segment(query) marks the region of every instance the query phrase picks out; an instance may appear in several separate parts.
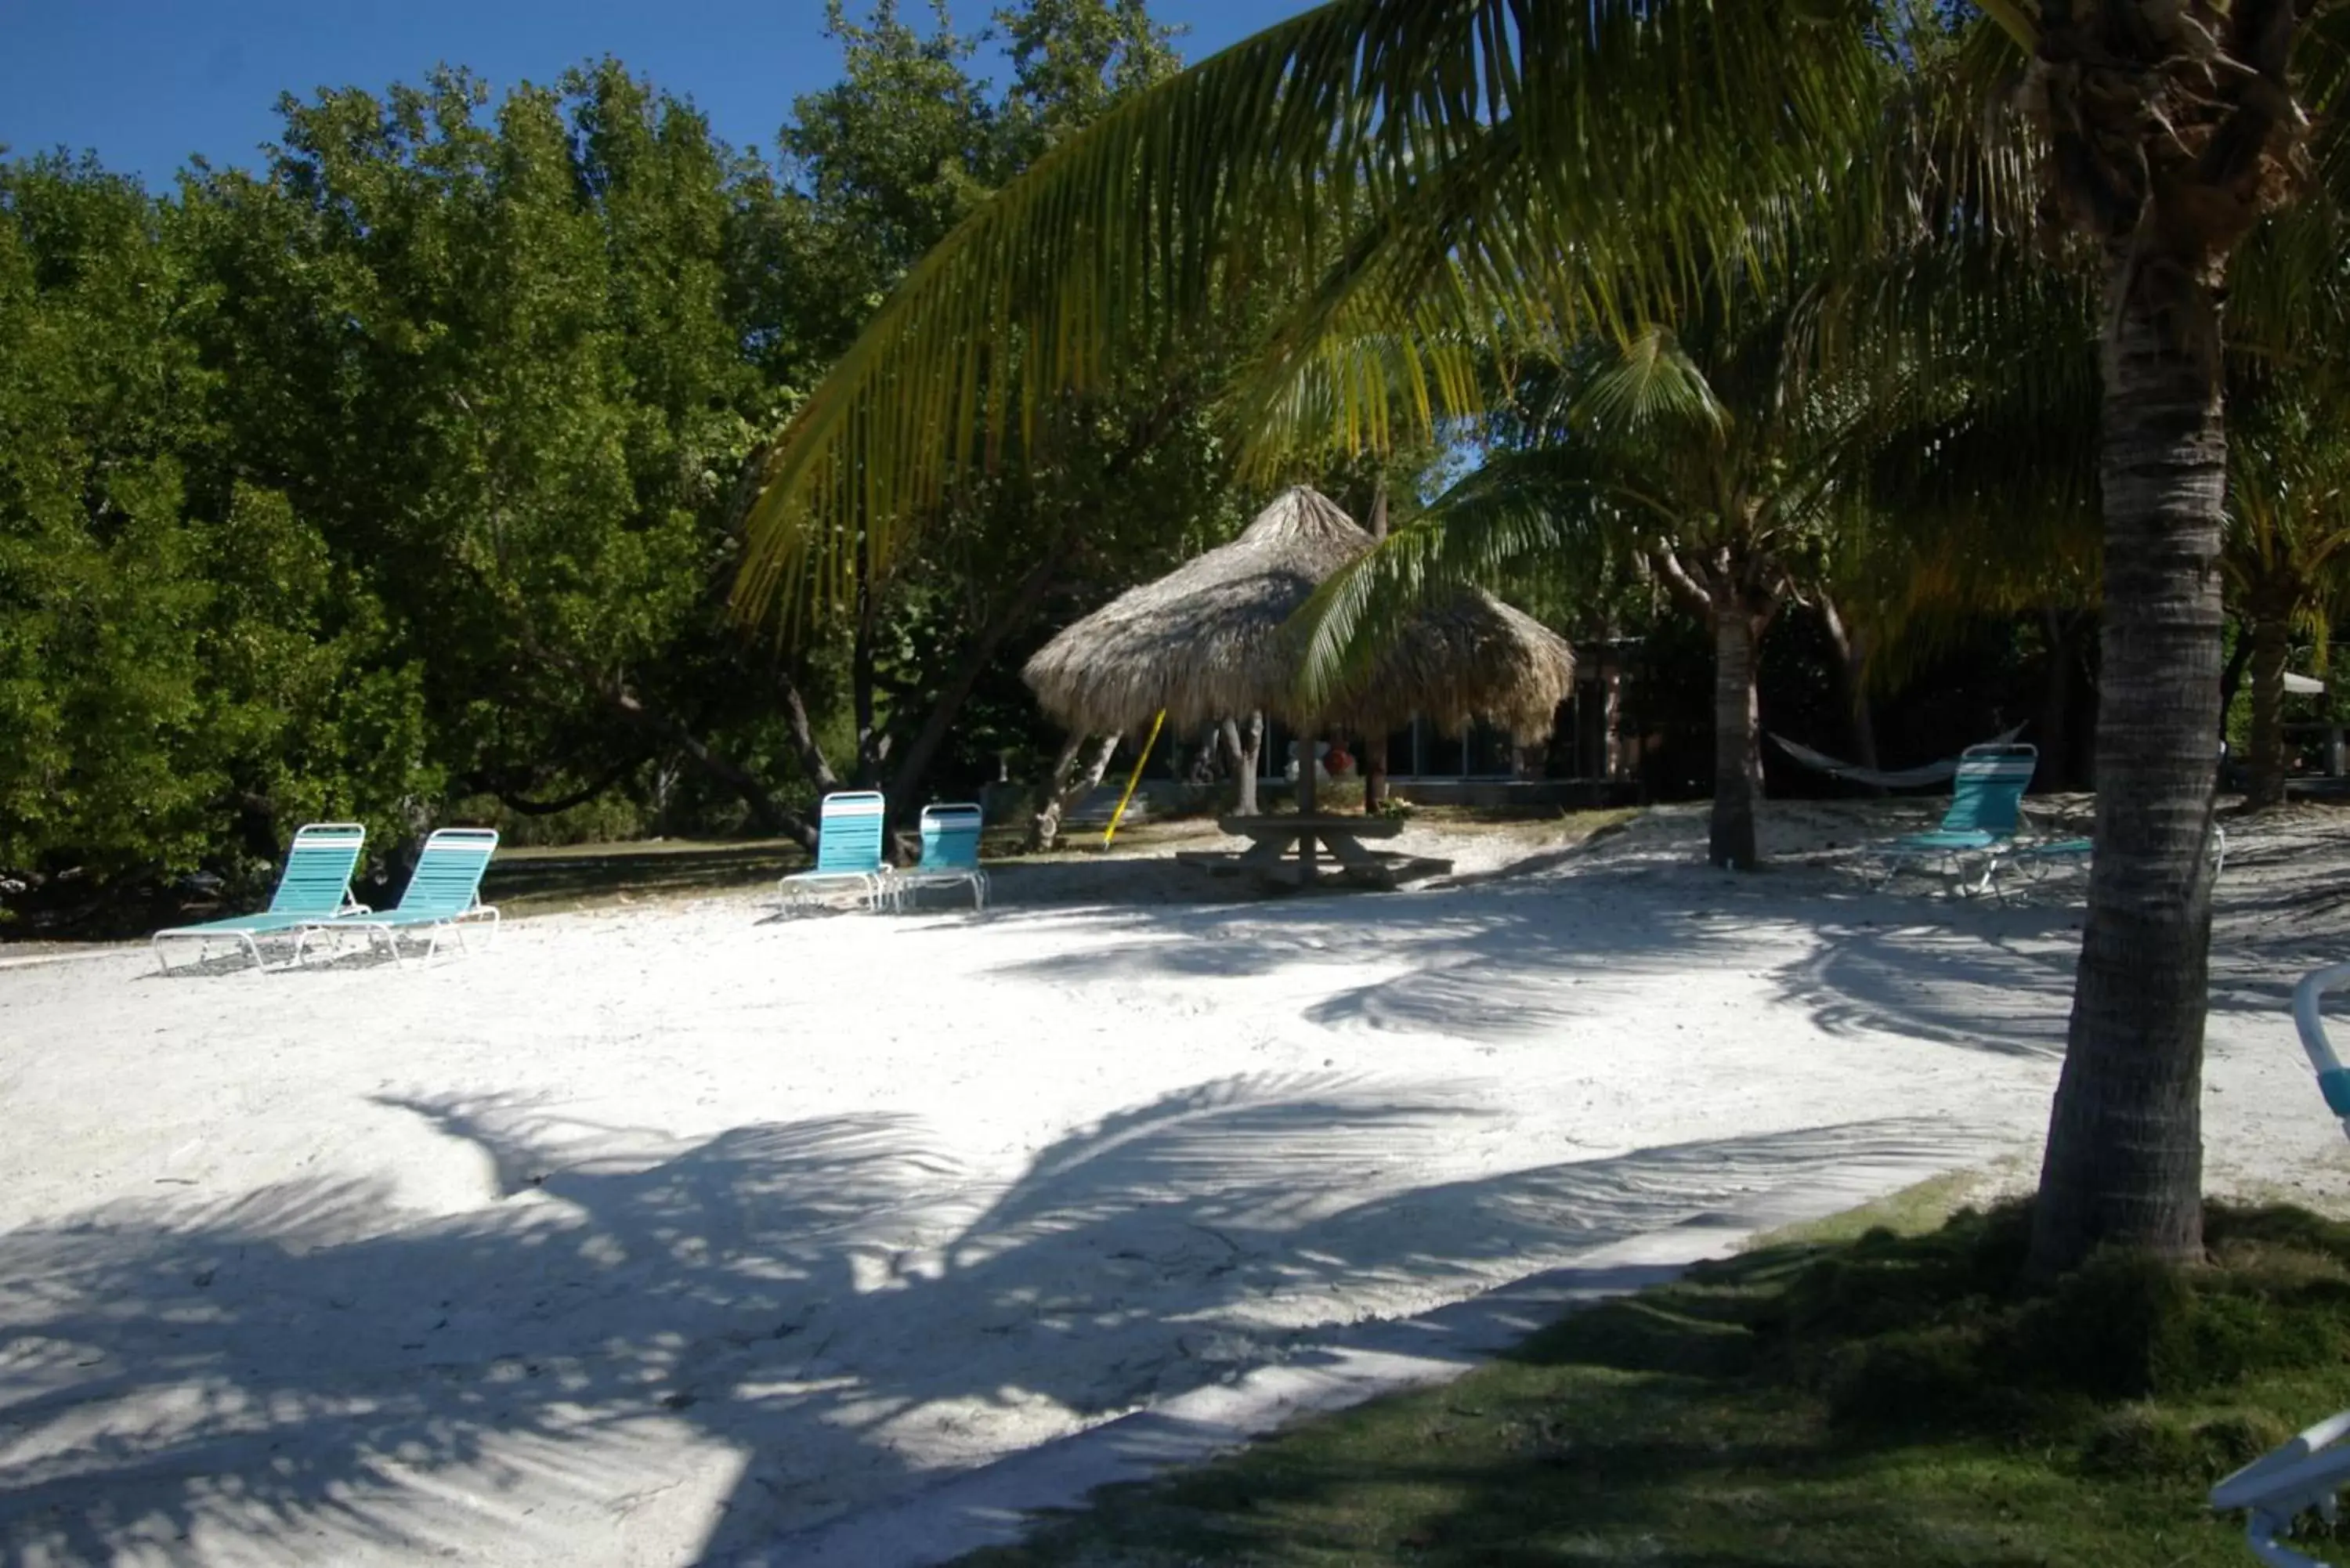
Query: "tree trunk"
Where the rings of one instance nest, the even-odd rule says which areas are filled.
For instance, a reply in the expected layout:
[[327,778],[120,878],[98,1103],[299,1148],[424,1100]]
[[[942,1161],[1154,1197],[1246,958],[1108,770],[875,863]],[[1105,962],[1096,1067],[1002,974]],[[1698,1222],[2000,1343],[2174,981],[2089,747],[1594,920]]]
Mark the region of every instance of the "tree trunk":
[[2220,683],[2220,717],[2218,738],[2224,742],[2228,725],[2228,717],[2241,683],[2253,648],[2250,626],[2240,619],[2236,622],[2238,635],[2223,666]]
[[1079,760],[1087,737],[1072,733],[1064,742],[1046,784],[1044,799],[1032,821],[1025,846],[1029,852],[1050,850],[1057,846],[1062,818],[1099,784],[1120,740],[1117,735],[1103,737],[1088,757]]
[[803,694],[787,671],[778,669],[775,674],[779,694],[784,701],[789,741],[803,770],[820,794],[839,789],[839,781],[815,734]]
[[712,749],[674,715],[650,708],[624,686],[607,687],[603,694],[614,711],[649,733],[666,738],[703,774],[733,790],[744,804],[758,826],[772,836],[790,838],[812,853],[816,847],[816,826],[777,801],[761,780],[730,758]]
[[[1843,691],[1849,714],[1849,746],[1854,762],[1872,771],[1879,765],[1872,709],[1864,678],[1869,649],[1866,632],[1855,634],[1847,627],[1833,599],[1822,593],[1818,600],[1826,629],[1838,654]],[[1862,785],[1872,794],[1884,794],[1882,785]]]
[[1756,649],[1758,635],[1755,618],[1740,604],[1718,605],[1713,613],[1715,639],[1715,764],[1708,857],[1712,866],[1752,871],[1758,863],[1755,812],[1762,793]]
[[2033,737],[2041,752],[2033,787],[2045,792],[2066,788],[2072,774],[2070,763],[2071,735],[2069,722],[2076,661],[2072,622],[2053,607],[2043,607],[2041,613],[2048,661],[2044,680],[2041,711]]
[[626,722],[643,733],[669,742],[703,774],[731,789],[742,799],[755,822],[768,834],[790,838],[812,853],[816,846],[816,826],[778,802],[759,777],[711,746],[676,714],[650,706],[629,687],[621,672],[598,672],[573,656],[541,645],[526,628],[521,628],[524,644],[538,660],[576,679]]
[[2034,1215],[2030,1267],[2042,1278],[2077,1266],[2094,1249],[2110,1242],[2190,1260],[2201,1250],[2199,1084],[2207,1002],[2211,872],[2206,851],[2213,818],[2222,613],[2220,555],[2227,453],[2217,353],[2220,267],[2141,254],[2110,272],[2102,431],[2105,588],[2096,770],[2095,848],[2066,1056],[2054,1106]]
[[[1383,734],[1376,737],[1365,735],[1360,770],[1363,782],[1364,813],[1375,816],[1387,795],[1388,736]],[[1388,485],[1383,472],[1377,483],[1367,529],[1375,543],[1385,540],[1388,532]]]
[[2256,809],[2281,805],[2285,797],[2286,771],[2282,724],[2285,674],[2290,639],[2288,612],[2285,607],[2272,601],[2255,604],[2251,627],[2249,673],[2251,688],[2251,712],[2244,765],[2246,805]]
[[1032,618],[1044,600],[1054,576],[1056,559],[1050,556],[1032,569],[983,628],[953,674],[931,701],[921,726],[901,753],[888,787],[887,819],[894,826],[901,826],[915,814],[928,774],[979,681],[1006,639]]
[[870,586],[860,576],[857,591],[857,613],[851,649],[851,695],[856,731],[857,753],[855,776],[859,789],[879,788],[889,748],[889,737],[882,732],[877,716],[877,682],[875,636],[876,604]]
[[1259,813],[1257,784],[1263,732],[1263,712],[1252,712],[1244,727],[1229,719],[1224,722],[1225,738],[1236,759],[1235,774],[1237,781],[1235,812],[1241,815],[1253,815]]
[[1214,782],[1220,771],[1218,764],[1222,733],[1222,726],[1211,722],[1204,730],[1185,767],[1183,777],[1186,785],[1194,788],[1204,788]]

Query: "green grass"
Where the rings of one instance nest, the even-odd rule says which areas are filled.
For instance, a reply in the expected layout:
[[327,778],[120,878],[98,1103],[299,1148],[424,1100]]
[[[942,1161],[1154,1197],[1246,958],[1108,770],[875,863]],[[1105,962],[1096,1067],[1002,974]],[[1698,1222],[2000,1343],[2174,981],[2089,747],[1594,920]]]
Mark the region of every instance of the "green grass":
[[2292,1210],[2212,1210],[2212,1266],[2183,1272],[2109,1255],[2045,1293],[2017,1287],[2026,1218],[2012,1205],[1907,1238],[1880,1226],[1844,1241],[1785,1242],[1694,1271],[1679,1282],[1582,1312],[1456,1384],[1309,1423],[1221,1461],[1142,1486],[1110,1489],[1089,1510],[1049,1522],[1029,1544],[973,1554],[971,1568],[1095,1565],[1678,1564],[1711,1568],[2178,1564],[2241,1568],[2251,1563],[2236,1521],[2214,1519],[2202,1501],[2214,1479],[2350,1399],[2350,1230]]
[[2012,1161],[2003,1160],[1991,1167],[1959,1169],[1939,1175],[1866,1203],[1821,1219],[1758,1234],[1741,1250],[1751,1251],[1792,1245],[1852,1242],[1871,1231],[1887,1230],[1904,1237],[1916,1237],[1940,1227],[1970,1203],[1977,1203],[2015,1168]]

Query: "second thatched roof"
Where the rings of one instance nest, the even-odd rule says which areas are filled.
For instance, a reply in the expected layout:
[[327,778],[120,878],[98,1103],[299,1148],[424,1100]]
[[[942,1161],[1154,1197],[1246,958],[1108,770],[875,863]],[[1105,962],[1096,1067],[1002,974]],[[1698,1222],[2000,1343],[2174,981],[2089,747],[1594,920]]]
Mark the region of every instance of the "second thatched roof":
[[1310,714],[1296,701],[1299,648],[1287,622],[1324,579],[1372,547],[1372,539],[1327,498],[1302,485],[1276,497],[1238,538],[1122,597],[1067,627],[1027,662],[1023,675],[1050,715],[1074,732],[1101,734],[1132,732],[1162,710],[1180,731],[1261,710],[1295,725],[1316,720],[1377,732],[1395,728],[1417,712],[1450,731],[1482,716],[1530,743],[1548,735],[1555,708],[1572,689],[1573,656],[1563,638],[1482,592],[1472,592],[1422,618],[1391,647],[1359,689]]

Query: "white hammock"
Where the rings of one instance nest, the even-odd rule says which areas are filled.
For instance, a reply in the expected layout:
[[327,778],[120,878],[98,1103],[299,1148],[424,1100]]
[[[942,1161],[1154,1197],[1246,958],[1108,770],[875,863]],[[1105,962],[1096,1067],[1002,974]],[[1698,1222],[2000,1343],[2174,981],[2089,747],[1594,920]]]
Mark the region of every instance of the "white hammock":
[[[1955,757],[1904,770],[1887,771],[1867,768],[1834,758],[1771,732],[1770,739],[1800,765],[1828,775],[1883,788],[1918,787],[1954,779],[1960,761]],[[2013,742],[2025,726],[2022,723],[1983,743],[1996,745]]]

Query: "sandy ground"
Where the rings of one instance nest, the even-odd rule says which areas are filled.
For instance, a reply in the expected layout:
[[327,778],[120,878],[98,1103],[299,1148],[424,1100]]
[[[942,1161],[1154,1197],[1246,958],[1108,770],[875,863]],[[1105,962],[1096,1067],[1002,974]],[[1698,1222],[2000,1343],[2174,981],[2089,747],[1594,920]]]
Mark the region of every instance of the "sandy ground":
[[[516,1565],[792,1560],[791,1542],[1084,1428],[1235,1382],[1352,1325],[1407,1317],[1691,1224],[1721,1235],[1962,1166],[2027,1171],[2058,1067],[2083,887],[2057,880],[2007,907],[1861,884],[1841,849],[1895,826],[1898,810],[1774,806],[1765,826],[1775,869],[1739,879],[1695,865],[1702,808],[1662,810],[1577,849],[1517,832],[1417,840],[1461,861],[1454,883],[1394,895],[1201,902],[1200,875],[1148,857],[1009,869],[993,913],[779,919],[747,895],[515,921],[490,954],[399,971],[357,956],[297,973],[156,975],[143,950],[0,970],[0,1552],[9,1563],[394,1563],[434,1556]],[[2206,1127],[2214,1188],[2350,1210],[2350,1150],[2315,1097],[2284,1012],[2293,978],[2350,947],[2345,838],[2330,814],[2304,808],[2233,835],[2216,938]]]

